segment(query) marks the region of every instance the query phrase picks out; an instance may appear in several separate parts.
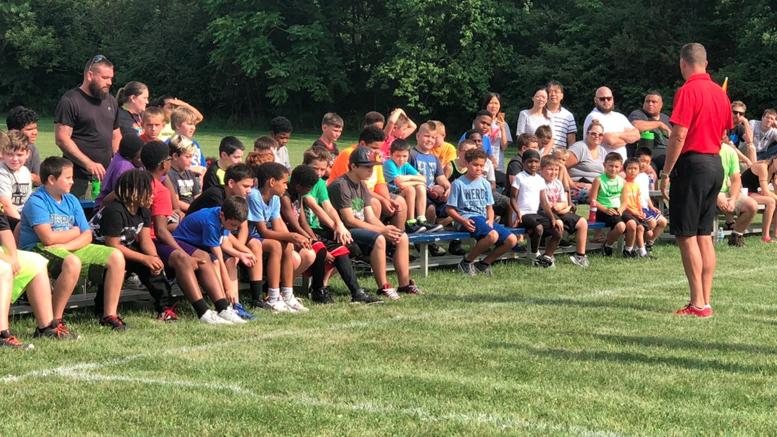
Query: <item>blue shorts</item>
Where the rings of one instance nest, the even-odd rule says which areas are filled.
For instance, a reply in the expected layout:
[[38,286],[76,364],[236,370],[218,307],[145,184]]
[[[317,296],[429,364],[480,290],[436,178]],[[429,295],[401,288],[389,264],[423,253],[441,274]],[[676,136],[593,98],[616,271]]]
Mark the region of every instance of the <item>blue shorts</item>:
[[[349,230],[355,244],[356,244],[363,255],[369,255],[373,249],[375,241],[381,236],[381,234],[370,230],[358,228],[351,228]],[[386,245],[387,249],[393,247],[393,243],[386,241]]]
[[648,221],[652,220],[657,221],[662,215],[661,213],[657,212],[654,211],[648,208],[642,208],[643,213],[646,215],[646,220]]
[[427,198],[427,207],[429,206],[433,206],[435,207],[436,215],[438,218],[444,218],[448,217],[447,211],[446,210],[447,202],[440,203],[436,203]]
[[[494,223],[493,226],[489,226],[486,221],[486,218],[478,216],[468,218],[475,224],[475,231],[469,234],[477,241],[479,241],[487,236],[490,232],[497,231],[498,235],[498,239],[495,245],[500,246],[504,244],[507,238],[514,234],[505,228],[497,223]],[[459,229],[465,232],[468,232],[463,226],[459,224]]]

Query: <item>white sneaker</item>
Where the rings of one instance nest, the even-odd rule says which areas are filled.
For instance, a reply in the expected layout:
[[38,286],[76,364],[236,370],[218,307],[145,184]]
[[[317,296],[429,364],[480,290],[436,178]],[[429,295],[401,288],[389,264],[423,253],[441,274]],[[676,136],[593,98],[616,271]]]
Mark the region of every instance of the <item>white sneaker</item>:
[[304,306],[300,303],[296,297],[292,296],[289,300],[284,300],[285,304],[291,309],[296,312],[309,312],[309,309]]
[[282,299],[278,299],[275,303],[271,303],[268,301],[263,301],[263,309],[269,310],[275,313],[290,312],[295,312],[289,307],[288,307]]
[[218,313],[218,316],[222,319],[226,320],[232,323],[238,324],[247,323],[246,321],[239,317],[239,315],[234,310],[231,306],[226,309]]
[[232,322],[227,320],[223,319],[217,315],[215,311],[209,309],[209,310],[200,317],[199,320],[205,323],[214,325],[221,324],[233,324]]

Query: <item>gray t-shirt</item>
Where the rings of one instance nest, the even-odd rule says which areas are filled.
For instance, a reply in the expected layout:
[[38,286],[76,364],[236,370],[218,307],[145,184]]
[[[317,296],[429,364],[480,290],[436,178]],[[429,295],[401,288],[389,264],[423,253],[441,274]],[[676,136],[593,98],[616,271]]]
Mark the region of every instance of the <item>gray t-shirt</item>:
[[22,208],[32,192],[32,185],[31,174],[27,167],[23,166],[15,173],[8,168],[4,161],[0,166],[0,197],[9,197],[17,210],[21,214]]
[[578,161],[576,165],[568,169],[569,175],[574,182],[579,182],[582,177],[591,182],[601,174],[604,173],[604,160],[607,153],[602,146],[598,146],[598,159],[593,158],[586,142],[584,141],[578,141],[569,148],[569,152],[575,155]]
[[29,144],[30,154],[29,158],[25,162],[24,166],[33,174],[39,175],[40,173],[41,157],[38,148],[33,144]]
[[753,142],[758,153],[762,152],[767,149],[769,145],[777,139],[777,130],[773,127],[766,131],[762,129],[760,120],[750,120],[749,124],[753,133]]
[[353,214],[356,219],[363,221],[365,220],[364,208],[370,205],[371,195],[367,186],[363,181],[355,184],[351,181],[346,173],[333,181],[329,184],[328,189],[330,200],[335,209],[340,210],[346,208],[351,208]]
[[[659,129],[654,129],[649,132],[654,132],[654,148],[665,149],[668,147],[668,137],[667,133]],[[656,121],[648,116],[643,109],[638,109],[633,111],[632,111],[628,117],[629,122],[633,123],[635,121]],[[669,116],[660,112],[658,121],[662,122],[667,126],[671,127]]]

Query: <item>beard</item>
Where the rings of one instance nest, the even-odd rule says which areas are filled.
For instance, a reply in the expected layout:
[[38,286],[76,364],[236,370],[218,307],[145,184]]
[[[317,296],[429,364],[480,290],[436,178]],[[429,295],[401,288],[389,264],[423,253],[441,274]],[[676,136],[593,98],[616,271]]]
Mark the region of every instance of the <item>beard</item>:
[[109,88],[102,88],[95,82],[91,82],[88,86],[89,91],[92,96],[101,100],[105,100],[109,94]]
[[612,108],[606,109],[605,108],[605,107],[598,102],[596,102],[595,105],[599,111],[603,114],[609,114],[612,110]]

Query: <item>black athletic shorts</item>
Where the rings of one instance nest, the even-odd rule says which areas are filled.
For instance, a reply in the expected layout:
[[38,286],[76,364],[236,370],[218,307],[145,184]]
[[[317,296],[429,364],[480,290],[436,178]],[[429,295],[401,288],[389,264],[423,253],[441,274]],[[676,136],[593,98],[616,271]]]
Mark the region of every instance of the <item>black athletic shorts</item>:
[[604,223],[606,228],[612,228],[616,227],[620,223],[624,222],[623,218],[620,214],[609,215],[603,212],[604,211],[597,210],[596,215],[596,221],[599,222]]
[[550,220],[546,216],[538,214],[524,214],[521,218],[521,222],[519,227],[526,229],[527,231],[534,230],[537,225],[541,225],[544,231],[552,229],[552,224]]
[[638,218],[632,214],[629,210],[625,210],[622,216],[623,222],[625,223],[629,223],[627,222],[632,221],[636,222],[638,226],[642,226],[646,229],[650,229],[649,225],[647,221],[648,220]]
[[669,203],[670,233],[676,236],[710,236],[713,230],[717,212],[717,197],[721,187],[724,173],[719,154],[703,154],[690,152],[680,155],[670,175]]
[[[566,214],[560,215],[554,213],[554,220],[561,220],[564,226],[564,230],[569,234],[573,234],[576,232],[576,228],[578,221],[582,218],[576,214],[571,212]],[[540,211],[539,213],[542,217],[547,218],[547,216],[544,211]]]

